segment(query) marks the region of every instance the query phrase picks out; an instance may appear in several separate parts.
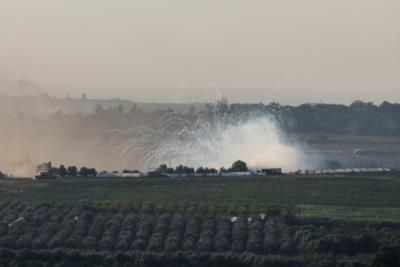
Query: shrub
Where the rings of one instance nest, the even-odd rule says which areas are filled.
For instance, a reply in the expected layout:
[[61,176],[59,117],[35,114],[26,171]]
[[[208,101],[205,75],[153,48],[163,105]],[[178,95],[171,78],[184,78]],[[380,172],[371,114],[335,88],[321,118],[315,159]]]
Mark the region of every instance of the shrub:
[[182,241],[183,234],[185,227],[185,220],[183,215],[181,214],[175,214],[171,222],[168,236],[166,237],[165,244],[165,251],[170,252],[176,251],[180,248]]
[[264,228],[264,239],[263,244],[264,254],[272,254],[276,253],[279,249],[279,235],[277,226],[274,218],[270,217],[266,222]]
[[262,252],[263,248],[262,241],[263,243],[263,231],[262,233],[263,226],[262,222],[258,219],[254,219],[249,226],[248,236],[247,247],[246,245],[247,251],[254,253],[258,253],[257,254]]
[[125,218],[125,219],[122,224],[121,230],[118,236],[115,248],[117,250],[128,250],[134,238],[135,234],[136,225],[137,225],[139,221],[139,217],[137,215],[131,214]]
[[140,218],[140,221],[138,227],[137,238],[140,239],[144,240],[147,244],[147,242],[151,236],[152,230],[153,232],[154,222],[154,216],[147,214],[142,214]]
[[182,249],[186,251],[195,250],[198,239],[200,234],[201,228],[201,222],[200,218],[196,216],[192,216],[189,221],[186,228],[184,236],[184,240],[183,242]]
[[115,241],[119,232],[123,220],[123,216],[120,214],[116,214],[118,215],[111,216],[108,220],[105,225],[105,230],[101,239],[98,244],[98,246],[99,250],[103,250],[108,251],[113,250],[115,246]]
[[199,237],[199,239],[197,245],[197,249],[200,251],[204,251],[209,252],[213,251],[213,238],[215,234],[215,231],[216,227],[214,218],[208,218],[203,222],[202,227],[202,231]]
[[171,220],[171,216],[168,214],[163,214],[158,218],[157,225],[155,226],[153,234],[149,242],[148,250],[160,252],[164,249],[164,240],[168,232],[169,226]]
[[85,249],[96,249],[98,240],[101,238],[104,229],[104,225],[108,215],[102,214],[95,217],[91,226],[88,234],[81,242],[81,247]]
[[214,239],[215,249],[218,252],[222,252],[226,251],[230,249],[231,235],[231,223],[228,217],[221,217],[217,218],[217,232]]
[[74,248],[76,249],[80,247],[81,240],[87,235],[90,226],[94,216],[93,213],[89,212],[84,212],[78,217],[78,221],[71,235],[67,240],[64,245],[68,248]]
[[232,250],[236,252],[242,252],[244,251],[246,247],[248,231],[247,226],[247,219],[243,217],[239,217],[233,224],[232,229]]
[[131,246],[132,250],[142,250],[140,251],[146,250],[147,244],[147,242],[145,240],[141,239],[137,239],[135,240],[134,240]]

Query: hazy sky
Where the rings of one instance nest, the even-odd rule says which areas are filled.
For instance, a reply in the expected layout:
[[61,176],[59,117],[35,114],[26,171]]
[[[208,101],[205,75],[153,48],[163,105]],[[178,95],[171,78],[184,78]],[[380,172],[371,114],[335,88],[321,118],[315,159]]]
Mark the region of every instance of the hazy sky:
[[116,97],[144,101],[206,101],[222,95],[232,101],[279,101],[285,103],[318,102],[347,102],[358,98],[379,102],[385,99],[400,102],[400,0],[291,0],[260,1],[210,0],[172,0],[164,1],[44,0],[27,1],[17,0],[0,0],[0,68],[14,71],[15,77],[25,77],[37,83],[50,94],[79,96],[84,90],[91,97]]

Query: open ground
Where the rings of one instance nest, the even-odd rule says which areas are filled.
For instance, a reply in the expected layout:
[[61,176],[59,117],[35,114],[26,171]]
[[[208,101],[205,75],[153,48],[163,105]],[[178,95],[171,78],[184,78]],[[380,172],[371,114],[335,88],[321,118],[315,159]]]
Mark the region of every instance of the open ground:
[[79,200],[88,199],[99,202],[104,201],[144,203],[184,205],[188,203],[200,205],[260,206],[274,205],[294,207],[304,217],[323,217],[335,219],[370,221],[385,221],[400,222],[400,175],[389,176],[292,176],[270,177],[224,177],[202,178],[154,178],[132,179],[68,178],[47,181],[19,180],[1,180],[0,201],[13,200],[35,202],[73,202]]

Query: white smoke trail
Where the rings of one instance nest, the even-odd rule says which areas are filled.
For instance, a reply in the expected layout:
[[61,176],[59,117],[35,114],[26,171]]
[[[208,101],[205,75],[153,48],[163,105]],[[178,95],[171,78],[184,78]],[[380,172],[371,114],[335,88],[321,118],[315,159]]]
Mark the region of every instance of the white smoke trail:
[[100,145],[107,143],[113,148],[108,151],[109,157],[115,161],[113,165],[116,167],[129,168],[135,167],[144,170],[157,167],[161,164],[167,164],[171,166],[184,165],[197,168],[201,166],[217,168],[228,167],[236,160],[244,160],[251,169],[280,167],[285,171],[293,171],[310,166],[308,157],[302,152],[301,147],[289,141],[272,118],[264,116],[255,116],[234,122],[230,122],[222,117],[212,120],[201,118],[190,121],[172,113],[164,116],[156,129],[142,127],[123,130],[112,130],[97,141]]
[[235,161],[240,159],[246,162],[251,169],[274,167],[280,167],[287,171],[292,171],[303,167],[306,162],[306,157],[299,148],[292,144],[289,144],[283,134],[271,119],[265,117],[261,118],[251,119],[241,123],[224,126],[216,126],[213,128],[201,128],[186,130],[187,137],[183,134],[164,140],[153,152],[160,162],[164,160],[174,166],[180,164],[197,167],[204,166],[218,168],[222,166],[228,167]]

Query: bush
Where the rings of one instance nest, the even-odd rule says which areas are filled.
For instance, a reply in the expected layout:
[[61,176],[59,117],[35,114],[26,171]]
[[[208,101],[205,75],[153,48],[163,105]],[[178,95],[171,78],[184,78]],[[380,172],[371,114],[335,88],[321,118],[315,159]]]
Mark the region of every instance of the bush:
[[103,250],[108,251],[114,250],[115,245],[115,241],[119,232],[123,220],[123,216],[120,214],[116,214],[118,215],[111,216],[105,225],[105,230],[101,239],[98,244],[98,246],[99,250]]
[[165,239],[167,234],[168,234],[169,227],[171,220],[171,216],[168,214],[163,214],[158,218],[157,225],[155,226],[153,234],[149,242],[148,250],[153,251],[160,252],[164,250],[164,239]]
[[217,232],[214,239],[215,249],[218,252],[223,252],[229,250],[230,250],[231,230],[231,223],[228,217],[221,217],[217,218]]
[[81,240],[87,235],[90,226],[94,216],[91,212],[84,212],[78,217],[78,221],[71,235],[67,240],[65,243],[66,248],[76,249],[80,247]]
[[239,217],[233,224],[232,229],[232,250],[236,252],[242,252],[244,251],[246,247],[248,231],[247,226],[247,219],[243,217]]
[[150,239],[153,228],[154,220],[154,216],[147,214],[142,214],[140,220],[138,227],[137,238],[140,239],[144,240],[147,243],[148,240]]
[[370,253],[375,252],[379,249],[380,245],[378,241],[377,241],[375,237],[369,234],[363,234],[357,239],[356,243],[357,251],[361,252],[362,253]]
[[179,249],[181,245],[185,227],[185,220],[183,215],[181,214],[175,214],[170,225],[169,233],[165,241],[165,251],[169,252],[173,252],[178,250]]
[[8,225],[5,223],[0,223],[0,236],[2,236],[7,235],[8,231]]
[[384,248],[376,254],[375,258],[374,258],[372,266],[375,267],[395,267],[400,266],[400,255],[395,249],[391,248]]
[[138,216],[133,214],[129,214],[125,219],[122,224],[121,230],[118,236],[116,245],[115,249],[118,250],[122,250],[124,251],[129,249],[131,244],[133,240],[134,239],[136,226],[140,220]]
[[209,252],[213,251],[213,240],[215,233],[216,225],[215,227],[215,222],[214,218],[207,218],[203,223],[202,227],[202,231],[199,237],[199,239],[197,245],[197,250],[205,252]]
[[141,239],[138,239],[134,240],[131,246],[131,249],[134,250],[139,250],[143,251],[146,250],[147,244],[147,242],[145,240]]
[[280,230],[278,230],[280,234],[280,249],[279,249],[281,254],[289,254],[293,253],[294,249],[293,236],[293,232],[292,228],[286,225],[281,225],[277,228]]
[[16,243],[15,239],[11,236],[5,236],[0,238],[0,247],[11,249],[15,249],[16,247]]
[[184,240],[183,242],[182,249],[186,251],[195,250],[198,238],[199,238],[201,226],[201,219],[195,216],[192,216],[189,221],[186,228],[184,236]]
[[108,216],[104,214],[95,217],[89,231],[88,235],[83,239],[81,243],[81,247],[85,249],[96,249],[98,241],[101,237],[104,229],[104,226],[106,219]]
[[264,228],[264,239],[263,244],[264,254],[268,255],[269,254],[275,254],[279,249],[279,234],[277,225],[274,218],[269,218],[266,222]]
[[258,253],[262,253],[263,247],[262,243],[263,241],[263,226],[261,221],[257,219],[254,219],[249,226],[248,235],[248,239],[246,249],[247,247],[247,251],[258,254]]

